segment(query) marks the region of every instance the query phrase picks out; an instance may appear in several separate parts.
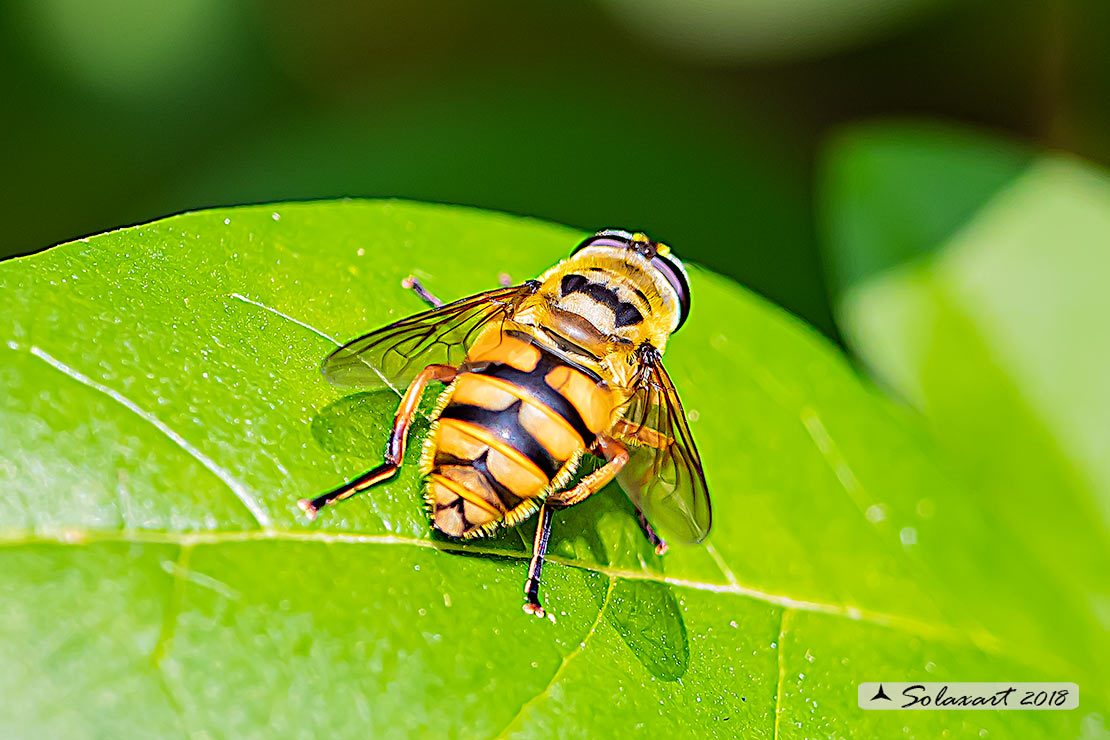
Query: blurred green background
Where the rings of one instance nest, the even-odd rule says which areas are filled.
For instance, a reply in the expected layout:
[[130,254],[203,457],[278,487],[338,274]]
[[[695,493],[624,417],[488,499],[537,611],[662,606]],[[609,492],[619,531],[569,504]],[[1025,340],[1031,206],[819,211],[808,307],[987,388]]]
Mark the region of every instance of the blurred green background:
[[1110,158],[1110,56],[1103,49],[1110,5],[1102,0],[1008,2],[923,0],[713,0],[688,7],[659,0],[574,0],[556,5],[430,0],[308,4],[292,2],[16,0],[2,5],[3,182],[1,256],[30,252],[70,239],[180,211],[224,204],[347,196],[398,196],[507,210],[588,228],[639,227],[674,245],[681,255],[734,277],[835,336],[819,245],[813,176],[823,143],[843,123],[878,116],[936,117],[1105,162]]

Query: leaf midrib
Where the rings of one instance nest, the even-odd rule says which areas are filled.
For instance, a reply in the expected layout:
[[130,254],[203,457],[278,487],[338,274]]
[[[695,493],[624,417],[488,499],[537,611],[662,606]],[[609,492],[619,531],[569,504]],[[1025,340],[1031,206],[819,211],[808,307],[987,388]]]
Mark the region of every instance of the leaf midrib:
[[[372,534],[345,534],[272,529],[268,525],[268,515],[259,520],[252,498],[244,499],[234,482],[219,473],[221,469],[213,471],[251,512],[262,528],[233,532],[176,533],[147,530],[96,530],[69,528],[41,534],[16,532],[6,535],[0,532],[0,547],[34,543],[77,544],[100,542],[158,543],[185,546],[257,541],[399,544],[449,551],[456,548],[442,546],[432,540]],[[830,615],[894,629],[908,634],[954,644],[968,644],[988,652],[998,652],[1002,646],[998,639],[984,630],[981,634],[971,635],[946,627],[939,627],[906,616],[875,611],[855,606],[817,602],[742,586],[730,569],[721,567],[722,575],[729,583],[721,584],[663,576],[645,571],[632,571],[585,563],[550,555],[548,560],[569,567],[583,568],[611,577],[653,581],[679,587],[742,596],[786,609]],[[212,470],[190,446],[182,446],[174,434],[155,418],[144,413],[121,396],[33,345],[28,352],[84,386],[110,397],[157,428],[176,442],[183,451]],[[268,311],[334,342],[326,333],[263,304],[235,296],[246,302]],[[467,547],[468,552],[518,559],[530,557],[525,553],[486,547]],[[714,559],[720,568],[719,557]]]
[[[454,545],[433,540],[382,534],[287,530],[270,528],[257,530],[178,532],[135,529],[117,530],[103,529],[62,528],[32,532],[10,530],[0,533],[0,549],[32,545],[59,545],[75,547],[101,543],[158,544],[186,547],[258,542],[278,542],[332,544],[366,544],[411,546],[451,553],[462,552],[521,560],[530,559],[528,552],[477,545]],[[649,581],[683,588],[746,597],[756,601],[791,610],[816,613],[869,623],[929,639],[936,639],[949,644],[966,644],[983,648],[962,632],[926,623],[905,616],[874,611],[854,606],[819,602],[763,591],[736,583],[722,584],[672,577],[646,571],[637,571],[584,562],[549,553],[546,561],[594,572],[612,578]]]
[[[53,533],[29,534],[18,532],[6,535],[0,531],[0,547],[34,543],[77,544],[96,542],[162,543],[185,546],[257,541],[396,544],[424,547],[448,552],[463,548],[443,546],[435,541],[389,535],[306,532],[272,529],[268,513],[260,509],[244,486],[246,501],[234,481],[216,471],[189,446],[184,446],[157,421],[119,398],[117,393],[36,347],[13,347],[30,353],[86,387],[107,395],[169,436],[186,453],[214,472],[250,512],[262,528],[237,532],[173,533],[148,530],[116,530],[60,529]],[[915,636],[951,644],[967,645],[991,654],[1003,654],[1004,643],[981,627],[973,633],[948,626],[940,627],[906,616],[875,611],[855,606],[817,602],[742,586],[727,567],[720,568],[728,585],[668,577],[646,571],[633,571],[586,563],[551,555],[547,560],[566,566],[590,570],[606,576],[657,582],[684,588],[743,596],[787,610],[817,613],[873,624]],[[328,343],[339,344],[330,334],[274,308],[233,292],[228,297],[266,311],[311,332]],[[821,455],[835,472],[836,466],[805,421],[807,412],[820,421],[817,411],[803,402],[798,417]],[[518,559],[531,557],[526,553],[487,547],[466,547],[467,552]],[[859,508],[857,497],[838,475],[837,480],[854,505]],[[775,390],[761,383],[765,391],[785,405],[790,406]]]
[[[743,586],[718,555],[713,558],[729,585],[720,585],[682,579],[649,576],[647,572],[623,571],[553,558],[548,559],[572,567],[585,567],[598,572],[621,577],[653,580],[690,588],[742,595],[782,607],[835,615],[885,626],[900,624],[905,633],[937,637],[946,642],[996,645],[999,641],[984,630],[978,635],[956,638],[954,630],[936,627],[905,616],[885,613],[850,605],[830,604],[765,592]],[[254,498],[249,490],[213,461],[154,416],[113,389],[103,385],[36,346],[22,347],[17,345],[11,348],[24,350],[80,384],[108,397],[152,425],[221,480],[257,521],[261,531],[272,531],[269,514]],[[274,308],[233,292],[229,297],[259,308],[301,327],[334,344],[340,344],[330,334]],[[813,433],[807,421],[807,414],[821,424],[817,411],[804,403],[798,417],[819,452],[836,473],[837,464]],[[522,557],[518,552],[473,548],[474,552],[513,557]],[[837,474],[838,482],[854,505],[862,510],[858,498]],[[773,388],[764,389],[780,402],[789,406]],[[433,541],[411,539],[408,544],[428,543]],[[183,545],[184,541],[161,540],[166,543]],[[285,532],[291,538],[294,532]]]

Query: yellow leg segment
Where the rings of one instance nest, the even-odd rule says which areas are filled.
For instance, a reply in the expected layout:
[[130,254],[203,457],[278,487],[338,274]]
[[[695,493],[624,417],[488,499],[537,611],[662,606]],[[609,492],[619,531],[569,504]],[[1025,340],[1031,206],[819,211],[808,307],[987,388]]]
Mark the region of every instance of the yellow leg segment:
[[611,482],[629,460],[629,454],[627,448],[620,442],[612,438],[599,436],[598,444],[607,461],[605,465],[585,477],[573,488],[553,494],[548,498],[548,502],[557,508],[564,508],[579,503]]

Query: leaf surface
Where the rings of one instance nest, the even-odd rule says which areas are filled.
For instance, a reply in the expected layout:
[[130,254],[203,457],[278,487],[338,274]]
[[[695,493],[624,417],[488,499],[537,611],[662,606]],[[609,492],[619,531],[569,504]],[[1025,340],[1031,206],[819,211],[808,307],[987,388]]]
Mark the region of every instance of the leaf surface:
[[418,443],[397,478],[306,523],[293,503],[376,464],[397,397],[389,392],[344,394],[321,379],[318,363],[336,344],[422,307],[399,281],[414,271],[441,298],[452,299],[497,285],[498,272],[529,278],[567,254],[582,234],[562,227],[473,210],[390,201],[293,204],[199,212],[101,235],[0,265],[0,373],[7,391],[0,400],[0,538],[0,664],[0,726],[6,736],[404,737],[536,737],[629,734],[888,737],[980,736],[980,732],[1035,737],[1076,735],[1084,718],[1077,712],[917,714],[912,725],[892,712],[863,713],[855,707],[856,683],[867,680],[1067,680],[1097,687],[1099,668],[1072,613],[1056,607],[1057,588],[1014,533],[998,528],[914,417],[871,388],[819,334],[722,277],[693,270],[694,312],[665,355],[702,453],[715,506],[715,527],[704,547],[677,547],[660,562],[639,533],[630,506],[614,486],[557,517],[544,588],[555,623],[527,618],[520,609],[532,523],[489,540],[458,545],[429,533],[414,467]]
[[934,433],[978,498],[1039,562],[1047,579],[1063,585],[1058,606],[1072,613],[1082,641],[1096,651],[1109,651],[1110,491],[1110,337],[1105,325],[1110,312],[1110,179],[1105,172],[1067,156],[1022,151],[988,137],[941,129],[930,123],[873,123],[846,131],[833,145],[827,158],[824,196],[830,259],[839,269],[839,311],[845,338],[879,377],[925,416]]

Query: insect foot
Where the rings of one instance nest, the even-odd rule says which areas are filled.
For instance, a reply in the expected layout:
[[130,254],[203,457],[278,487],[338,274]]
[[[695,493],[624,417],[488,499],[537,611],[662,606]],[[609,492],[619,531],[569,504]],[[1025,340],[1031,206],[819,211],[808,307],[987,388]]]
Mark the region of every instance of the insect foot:
[[523,611],[528,614],[535,616],[541,619],[546,618],[546,613],[542,606],[538,603],[527,602],[523,606]]
[[305,515],[309,521],[314,521],[317,517],[318,510],[309,499],[298,499],[297,505]]

